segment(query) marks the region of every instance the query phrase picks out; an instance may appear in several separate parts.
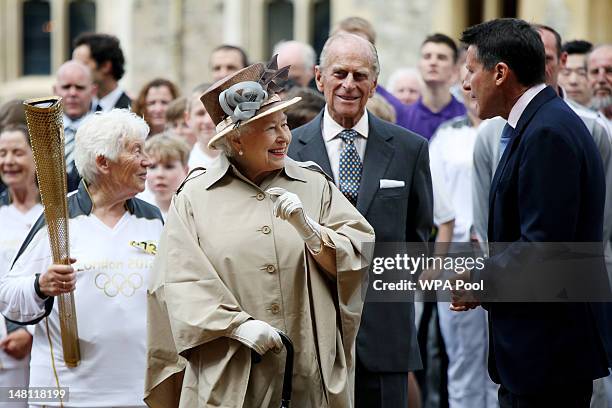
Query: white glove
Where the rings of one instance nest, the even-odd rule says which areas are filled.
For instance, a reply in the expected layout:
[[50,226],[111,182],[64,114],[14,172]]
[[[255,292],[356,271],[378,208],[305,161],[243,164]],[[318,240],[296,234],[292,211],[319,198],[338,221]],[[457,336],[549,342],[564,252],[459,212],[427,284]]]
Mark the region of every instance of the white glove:
[[239,326],[228,336],[239,341],[259,354],[263,356],[270,349],[280,350],[283,346],[281,338],[277,331],[272,326],[265,322],[260,320],[248,320]]
[[289,192],[282,188],[275,187],[266,190],[274,204],[273,213],[276,217],[288,221],[294,227],[305,242],[307,246],[314,254],[318,254],[322,250],[321,226],[305,214],[301,201],[296,194]]

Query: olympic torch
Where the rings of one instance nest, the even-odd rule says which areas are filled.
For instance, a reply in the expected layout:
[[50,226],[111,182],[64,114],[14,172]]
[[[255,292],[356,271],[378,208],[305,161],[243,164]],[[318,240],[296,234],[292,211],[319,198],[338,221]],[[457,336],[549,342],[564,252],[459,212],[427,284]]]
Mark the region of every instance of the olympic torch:
[[[28,100],[24,101],[27,125],[30,135],[39,186],[53,259],[53,263],[69,265],[69,244],[68,223],[66,167],[64,152],[64,131],[62,117],[63,107],[61,98],[56,96]],[[63,353],[66,366],[75,367],[80,363],[80,352],[74,296],[74,292],[57,295]]]

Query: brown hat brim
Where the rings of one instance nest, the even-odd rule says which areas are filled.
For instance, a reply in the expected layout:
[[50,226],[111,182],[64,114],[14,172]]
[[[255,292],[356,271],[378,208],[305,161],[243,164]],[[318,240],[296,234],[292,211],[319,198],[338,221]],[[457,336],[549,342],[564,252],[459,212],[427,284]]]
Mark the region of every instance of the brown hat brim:
[[[295,97],[292,99],[287,101],[283,101],[276,104],[270,108],[266,110],[259,113],[253,117],[245,121],[240,124],[241,127],[260,119],[273,113],[286,110],[293,105],[299,102],[303,98],[299,97]],[[224,129],[211,138],[208,144],[208,148],[214,150],[218,149],[217,143],[223,138],[227,135],[235,130],[234,126],[229,126]]]

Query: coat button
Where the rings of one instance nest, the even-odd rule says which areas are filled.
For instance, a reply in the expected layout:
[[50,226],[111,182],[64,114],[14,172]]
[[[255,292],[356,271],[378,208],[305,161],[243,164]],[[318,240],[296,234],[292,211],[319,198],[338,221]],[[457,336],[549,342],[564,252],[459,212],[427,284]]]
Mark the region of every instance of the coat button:
[[265,234],[269,234],[271,232],[271,228],[268,226],[263,226],[261,231]]
[[270,264],[266,266],[266,271],[269,273],[274,273],[276,270],[275,266],[271,264]]
[[270,309],[273,314],[278,314],[280,311],[280,306],[278,304],[274,303],[275,304],[272,304]]
[[260,192],[260,193],[257,194],[256,197],[257,200],[260,201],[264,200],[265,196],[265,194]]

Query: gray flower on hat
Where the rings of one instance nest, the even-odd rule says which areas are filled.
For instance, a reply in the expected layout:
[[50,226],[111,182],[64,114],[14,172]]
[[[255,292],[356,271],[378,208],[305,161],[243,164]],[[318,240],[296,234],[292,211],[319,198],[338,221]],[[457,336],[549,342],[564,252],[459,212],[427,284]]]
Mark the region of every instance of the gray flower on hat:
[[219,103],[224,112],[231,118],[232,122],[238,126],[241,122],[254,117],[263,104],[269,97],[283,89],[281,84],[288,79],[289,66],[283,68],[279,70],[277,62],[277,54],[271,60],[258,81],[244,81],[233,85],[219,94]]

